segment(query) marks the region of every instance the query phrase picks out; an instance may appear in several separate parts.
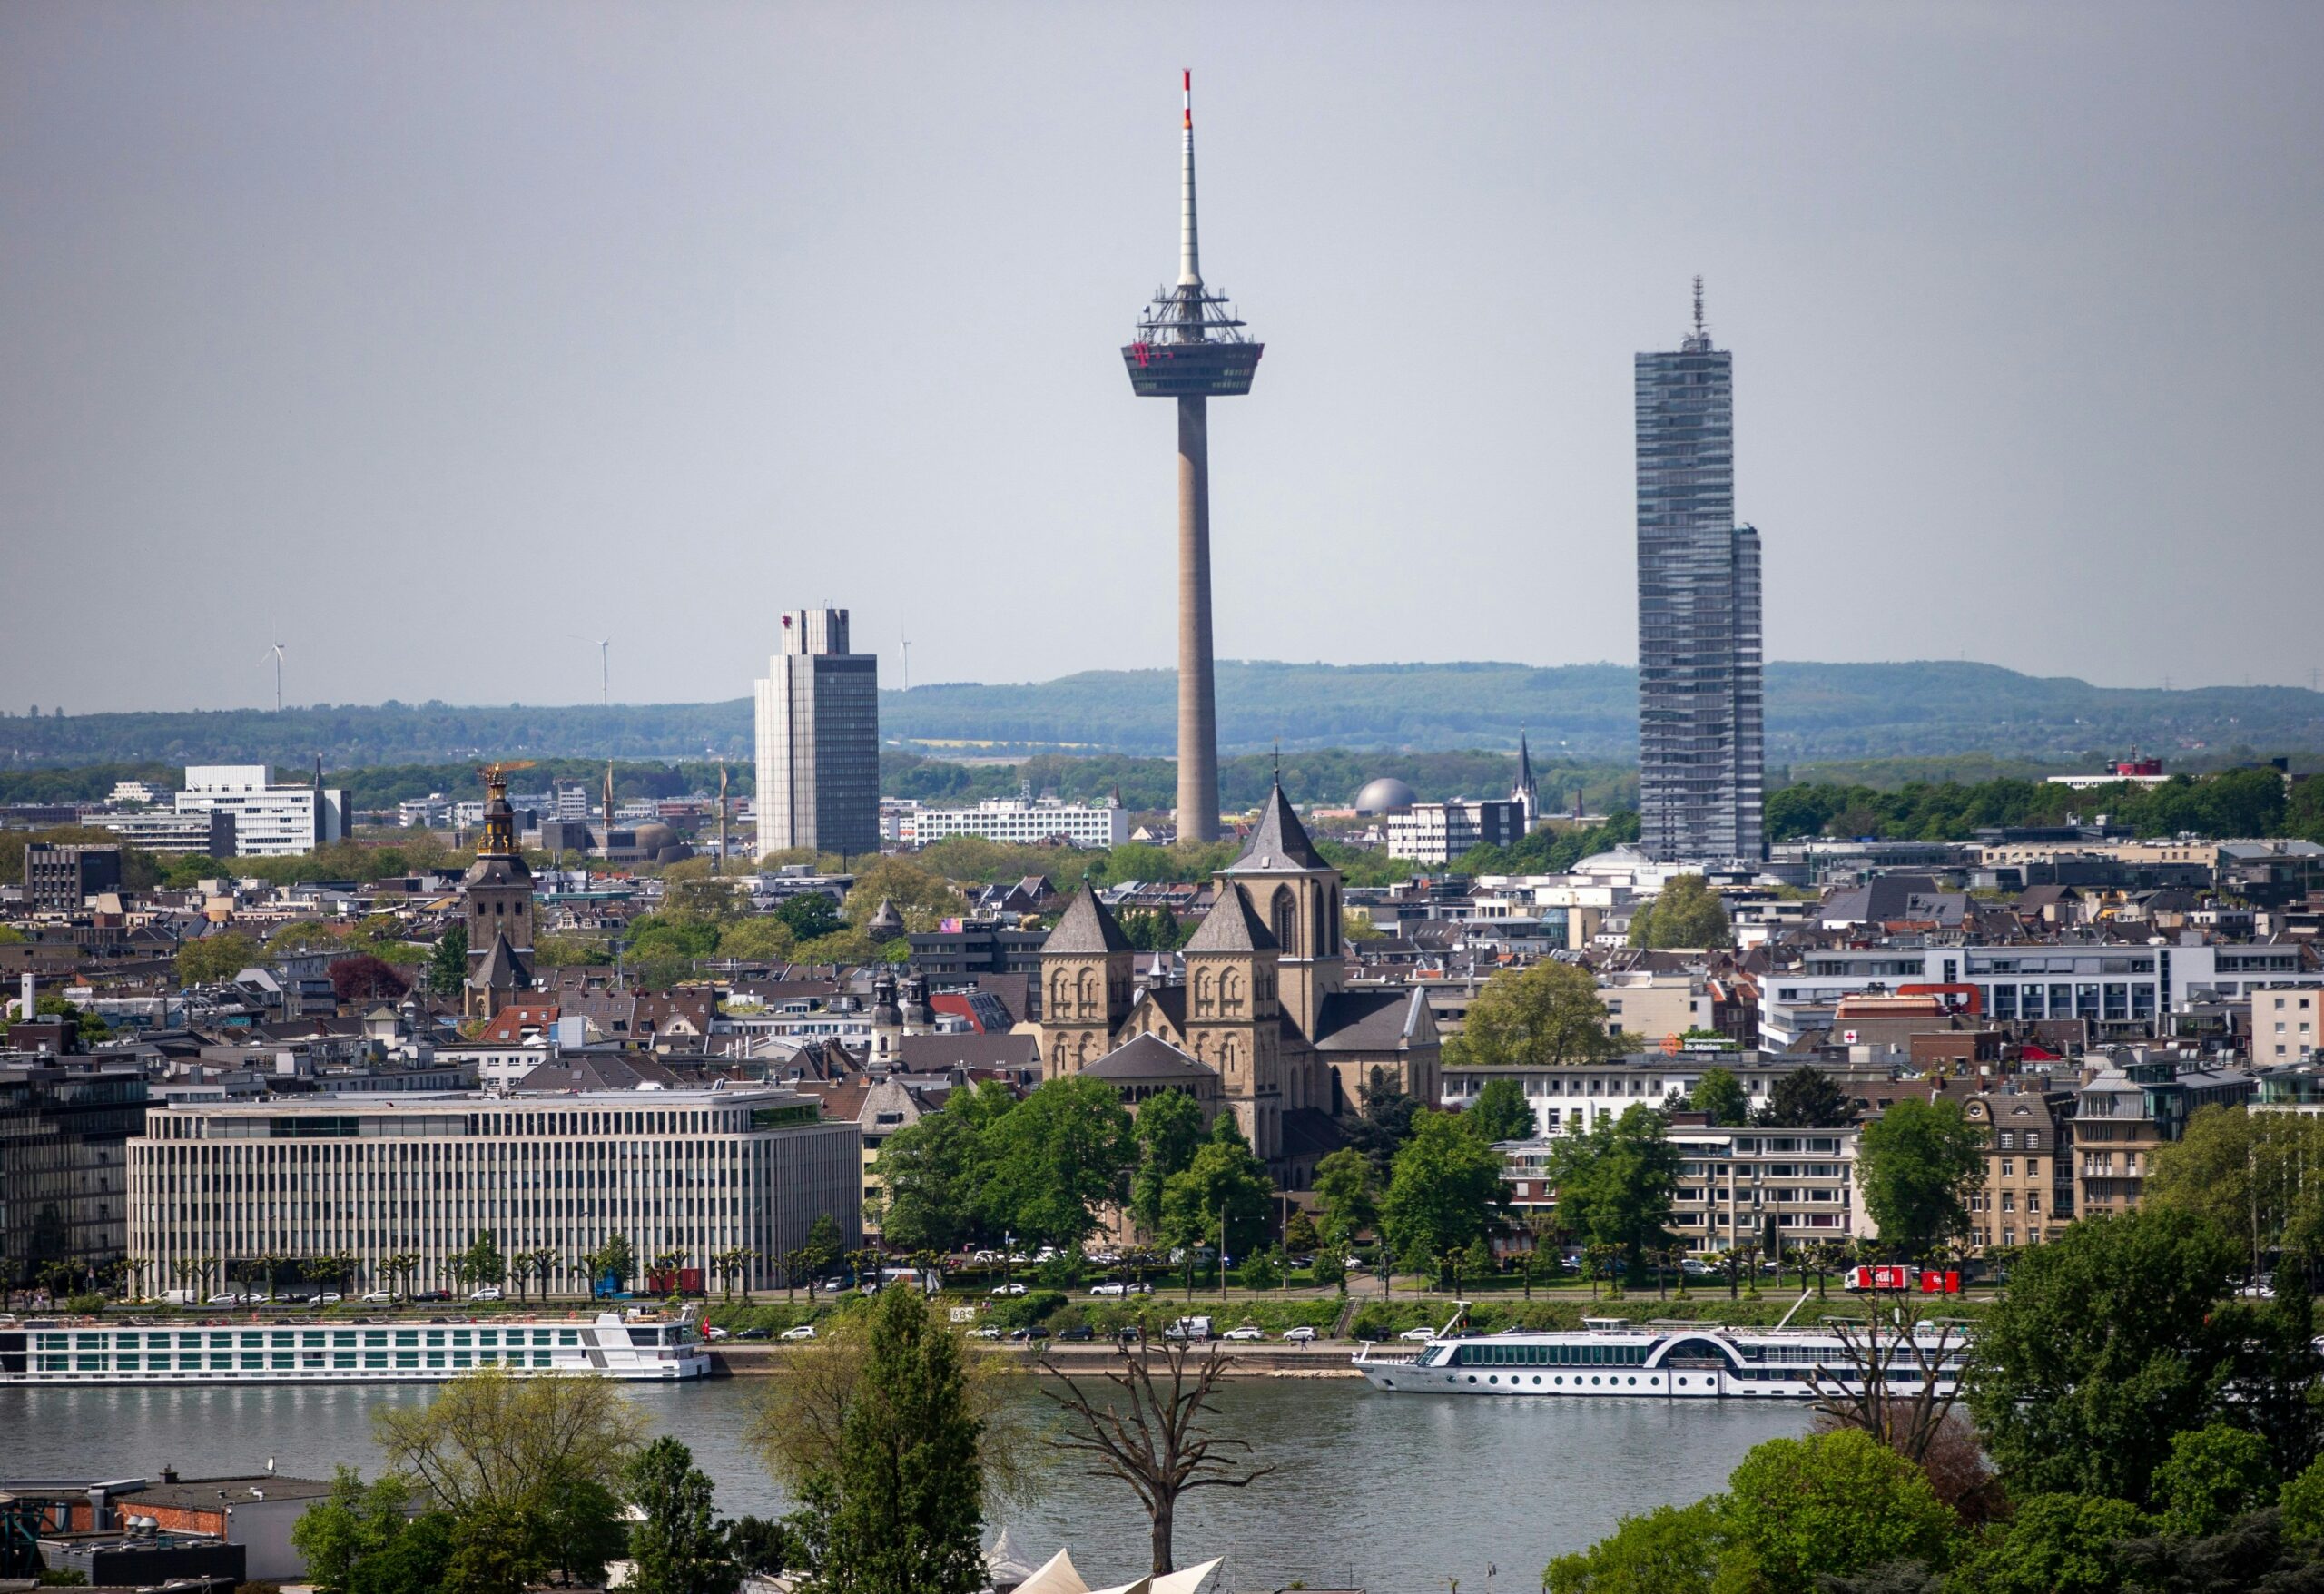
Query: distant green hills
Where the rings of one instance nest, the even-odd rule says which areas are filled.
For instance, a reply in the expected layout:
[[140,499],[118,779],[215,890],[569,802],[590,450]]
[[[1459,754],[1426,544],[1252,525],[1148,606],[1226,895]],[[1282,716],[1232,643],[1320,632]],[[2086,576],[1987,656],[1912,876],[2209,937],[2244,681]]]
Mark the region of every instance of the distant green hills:
[[[1771,663],[1767,678],[1768,759],[1771,764],[1969,756],[2053,763],[2139,749],[2189,763],[2324,749],[2324,694],[2291,687],[2217,687],[2174,691],[2099,687],[2073,678],[2039,678],[1986,664],[1951,661],[1892,664]],[[709,704],[549,707],[388,704],[189,713],[0,718],[0,770],[103,763],[253,763],[305,767],[320,753],[327,767],[450,763],[478,758],[749,759],[752,750],[748,699]],[[1220,741],[1226,754],[1342,748],[1423,752],[1512,748],[1522,726],[1539,754],[1595,763],[1635,758],[1636,672],[1612,664],[1541,668],[1503,663],[1364,665],[1223,661],[1218,667]],[[882,738],[944,760],[1047,753],[1167,756],[1174,745],[1174,675],[1159,670],[1087,672],[1040,684],[931,685],[881,693]]]

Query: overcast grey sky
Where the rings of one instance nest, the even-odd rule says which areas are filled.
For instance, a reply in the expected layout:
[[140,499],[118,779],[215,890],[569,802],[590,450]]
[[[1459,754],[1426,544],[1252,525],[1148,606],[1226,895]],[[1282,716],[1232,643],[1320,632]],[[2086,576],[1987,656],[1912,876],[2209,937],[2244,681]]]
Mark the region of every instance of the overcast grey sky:
[[1630,356],[1684,331],[1689,276],[1706,275],[1713,337],[1737,351],[1738,507],[1765,537],[1770,658],[1957,657],[2116,684],[2303,683],[2318,664],[2324,329],[2324,6],[1371,5],[188,5],[17,2],[0,9],[0,510],[8,573],[0,683],[11,712],[271,704],[266,644],[286,642],[291,701],[581,702],[597,694],[596,637],[611,632],[616,698],[677,701],[744,694],[788,605],[838,602],[892,684],[905,633],[916,681],[1025,679],[1171,661],[1173,436],[1168,407],[1131,398],[1117,349],[1175,259],[1177,69],[1195,68],[1206,268],[1269,346],[1254,393],[1212,415],[1218,650],[1226,657],[1569,662],[1634,656]]

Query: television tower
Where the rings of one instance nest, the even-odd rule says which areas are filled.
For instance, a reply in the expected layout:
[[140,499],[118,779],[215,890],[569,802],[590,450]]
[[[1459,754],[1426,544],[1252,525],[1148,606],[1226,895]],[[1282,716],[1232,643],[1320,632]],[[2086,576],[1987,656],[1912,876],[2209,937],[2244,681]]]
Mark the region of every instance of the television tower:
[[1135,395],[1177,399],[1177,439],[1179,612],[1177,833],[1181,842],[1216,841],[1219,828],[1209,540],[1207,399],[1247,394],[1264,346],[1247,339],[1227,300],[1205,290],[1198,261],[1190,70],[1183,77],[1180,271],[1175,286],[1159,289],[1139,319],[1134,341],[1122,350]]

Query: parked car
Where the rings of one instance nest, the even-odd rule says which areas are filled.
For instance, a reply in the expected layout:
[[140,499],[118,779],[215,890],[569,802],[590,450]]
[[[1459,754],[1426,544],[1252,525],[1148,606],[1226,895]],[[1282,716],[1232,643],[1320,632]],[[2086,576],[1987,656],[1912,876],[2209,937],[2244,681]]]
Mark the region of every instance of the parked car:
[[1707,1277],[1716,1271],[1709,1264],[1698,1257],[1690,1255],[1681,1258],[1679,1264],[1680,1272],[1689,1276]]
[[1314,1342],[1318,1336],[1317,1332],[1312,1325],[1300,1324],[1286,1330],[1282,1336],[1285,1342],[1299,1343]]
[[1115,1332],[1115,1339],[1124,1342],[1136,1342],[1143,1336],[1140,1325],[1133,1323],[1120,1326]]
[[1088,1325],[1084,1324],[1067,1327],[1059,1332],[1058,1337],[1062,1341],[1091,1341],[1095,1338],[1094,1329]]
[[320,1305],[332,1305],[341,1304],[343,1295],[337,1292],[324,1292],[316,1296],[316,1304]]
[[1404,1341],[1425,1342],[1436,1337],[1437,1330],[1425,1326],[1421,1326],[1403,1331],[1398,1337]]
[[1049,1329],[1037,1325],[1017,1328],[1008,1335],[1010,1340],[1016,1342],[1038,1342],[1051,1337]]
[[472,1302],[497,1302],[503,1299],[503,1291],[497,1286],[486,1285],[471,1291],[468,1298]]
[[788,1342],[801,1342],[813,1340],[816,1336],[815,1327],[812,1324],[801,1324],[783,1332],[779,1336],[781,1340]]
[[241,1298],[238,1294],[228,1292],[211,1295],[205,1304],[212,1306],[233,1306],[240,1304]]
[[1243,1324],[1228,1331],[1222,1336],[1226,1341],[1244,1342],[1264,1340],[1264,1331],[1253,1324]]
[[730,1337],[730,1332],[722,1326],[711,1325],[705,1329],[705,1338],[711,1341],[719,1341]]
[[970,1336],[982,1340],[1000,1340],[1003,1332],[996,1325],[983,1325],[971,1330]]
[[768,1332],[764,1327],[753,1326],[739,1331],[735,1336],[738,1340],[764,1340],[768,1338]]
[[1117,1282],[1108,1282],[1092,1286],[1089,1292],[1093,1297],[1121,1297],[1128,1293],[1129,1285]]
[[1028,1288],[1024,1284],[1013,1282],[995,1286],[989,1293],[993,1296],[1020,1297],[1028,1294]]
[[409,1298],[417,1302],[449,1302],[455,1298],[449,1290],[438,1289],[417,1293]]
[[395,1298],[392,1293],[388,1291],[369,1291],[360,1296],[361,1303],[365,1304],[391,1304]]

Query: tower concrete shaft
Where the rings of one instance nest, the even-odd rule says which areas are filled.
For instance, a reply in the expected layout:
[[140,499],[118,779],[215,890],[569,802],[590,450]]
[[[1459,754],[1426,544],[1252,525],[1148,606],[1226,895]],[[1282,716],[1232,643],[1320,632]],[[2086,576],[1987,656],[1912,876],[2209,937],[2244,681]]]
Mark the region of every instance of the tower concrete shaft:
[[1178,594],[1177,820],[1180,842],[1216,841],[1219,822],[1210,553],[1206,398],[1184,394],[1177,398],[1178,444]]
[[1226,299],[1206,290],[1200,275],[1189,72],[1183,81],[1187,99],[1182,119],[1180,271],[1177,284],[1158,291],[1138,323],[1136,339],[1122,350],[1135,394],[1177,399],[1179,604],[1177,822],[1181,841],[1215,841],[1219,832],[1208,494],[1207,398],[1247,394],[1263,346],[1247,339]]

